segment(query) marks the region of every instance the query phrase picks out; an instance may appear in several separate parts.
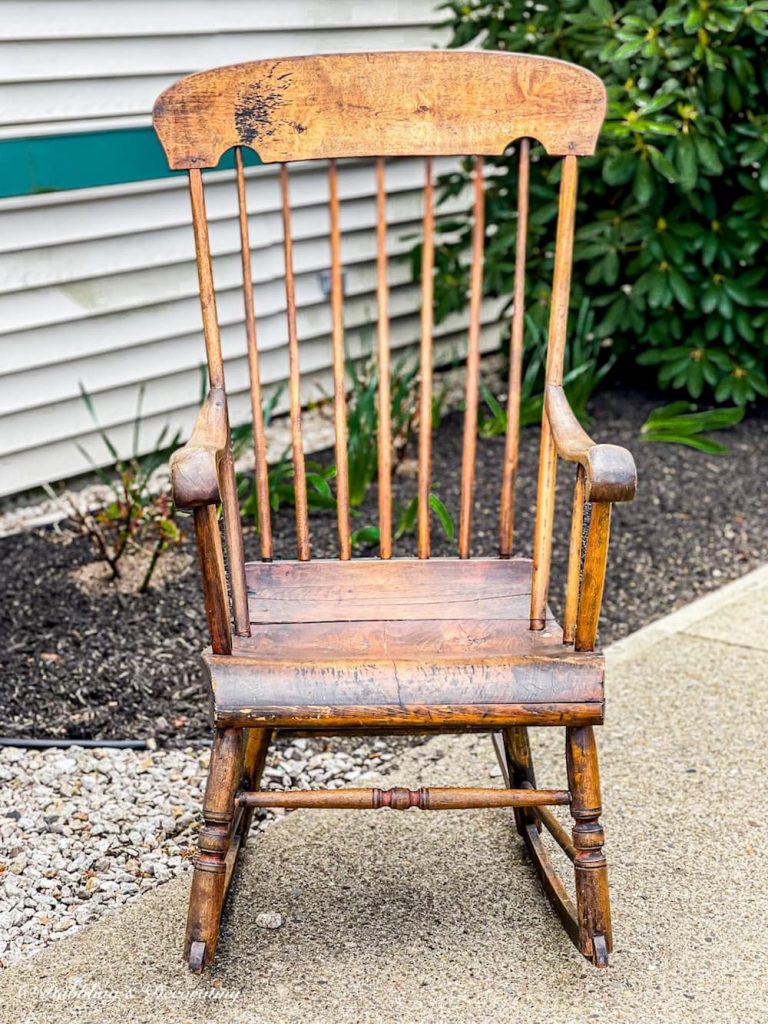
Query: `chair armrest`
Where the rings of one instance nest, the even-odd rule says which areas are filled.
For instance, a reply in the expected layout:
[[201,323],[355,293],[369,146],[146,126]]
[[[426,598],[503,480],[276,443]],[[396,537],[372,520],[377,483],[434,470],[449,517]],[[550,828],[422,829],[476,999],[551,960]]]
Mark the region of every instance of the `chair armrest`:
[[171,455],[170,463],[171,486],[174,503],[179,509],[193,509],[220,502],[219,480],[219,465],[226,453],[228,441],[228,429],[225,392],[221,389],[211,389],[200,410],[191,435],[187,443]]
[[616,445],[595,443],[584,430],[573,413],[563,388],[558,385],[547,384],[545,388],[545,409],[558,455],[565,460],[576,462],[584,467],[586,479],[585,500],[596,502],[609,502],[632,501],[636,492],[637,474],[633,457],[627,449]]

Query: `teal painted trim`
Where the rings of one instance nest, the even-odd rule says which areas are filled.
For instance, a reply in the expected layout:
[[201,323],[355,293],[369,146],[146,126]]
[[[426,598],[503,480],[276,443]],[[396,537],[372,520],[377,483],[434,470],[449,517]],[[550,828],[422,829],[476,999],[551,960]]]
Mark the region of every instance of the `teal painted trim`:
[[[152,128],[149,127],[0,140],[0,198],[38,194],[172,177],[187,173],[182,171],[170,171],[163,151]],[[234,169],[234,153],[230,151],[222,157],[217,169]],[[244,148],[245,166],[260,164],[259,158],[252,150]]]

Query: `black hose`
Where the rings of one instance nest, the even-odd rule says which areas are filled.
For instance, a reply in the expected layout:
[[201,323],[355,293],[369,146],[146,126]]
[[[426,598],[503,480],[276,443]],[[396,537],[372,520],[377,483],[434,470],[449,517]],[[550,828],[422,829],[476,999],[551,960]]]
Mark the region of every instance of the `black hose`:
[[107,747],[105,748],[147,750],[147,740],[103,740],[81,739],[40,739],[9,737],[0,737],[0,746],[40,749],[53,748],[67,748],[75,746],[90,748]]

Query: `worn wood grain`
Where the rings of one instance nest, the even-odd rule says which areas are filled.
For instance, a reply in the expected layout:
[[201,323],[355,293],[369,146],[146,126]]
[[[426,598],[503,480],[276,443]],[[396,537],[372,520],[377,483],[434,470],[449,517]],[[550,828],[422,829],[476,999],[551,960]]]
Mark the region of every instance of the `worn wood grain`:
[[428,563],[411,559],[360,559],[343,563],[331,560],[315,560],[308,564],[291,561],[268,563],[247,563],[246,570],[252,623],[279,622],[337,622],[373,619],[458,619],[465,622],[476,619],[526,619],[530,590],[530,560],[475,559],[465,562],[449,559],[430,559]]
[[352,657],[318,660],[294,655],[289,648],[281,660],[255,656],[252,649],[245,656],[239,647],[227,658],[208,658],[216,707],[228,706],[238,700],[249,705],[327,705],[337,707],[374,705],[378,706],[499,704],[512,703],[581,703],[602,700],[603,659],[568,654],[554,637],[551,652],[530,653],[522,640],[517,653],[490,655],[473,660],[441,657],[426,659]]
[[543,726],[596,725],[603,722],[603,702],[567,703],[548,703],[480,705],[464,705],[453,703],[442,705],[391,705],[331,706],[326,704],[290,706],[284,704],[251,706],[238,699],[230,705],[221,701],[214,706],[215,721],[219,726],[266,727],[285,729],[306,729],[326,734],[346,731],[363,732],[370,728],[380,728],[385,724],[395,733],[400,727],[420,731],[450,731],[456,729],[477,728],[481,731],[491,731],[511,725]]
[[510,142],[525,135],[540,141],[550,155],[591,155],[605,114],[606,96],[602,82],[588,70],[549,58],[523,54],[436,51],[322,55],[265,60],[215,69],[189,76],[167,89],[155,103],[152,120],[172,169],[215,167],[223,153],[234,145],[250,146],[265,163],[339,157],[458,154],[500,154]]

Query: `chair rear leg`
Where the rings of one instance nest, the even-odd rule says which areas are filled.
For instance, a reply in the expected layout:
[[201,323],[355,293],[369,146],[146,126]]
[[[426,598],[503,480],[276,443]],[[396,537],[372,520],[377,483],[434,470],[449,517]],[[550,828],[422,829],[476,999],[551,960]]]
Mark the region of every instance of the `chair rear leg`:
[[569,786],[572,798],[571,813],[574,820],[573,832],[574,858],[578,924],[578,944],[580,951],[598,967],[607,966],[612,946],[612,932],[607,870],[607,863],[603,849],[604,831],[600,823],[601,805],[599,773],[596,745],[592,726],[566,728],[566,756]]
[[199,972],[212,961],[218,938],[222,910],[232,870],[227,860],[235,824],[235,798],[243,766],[243,729],[215,729],[203,807],[204,823],[199,835],[198,850],[194,866],[185,942],[185,956],[192,971]]
[[[246,732],[245,750],[243,761],[243,785],[246,790],[258,790],[273,732],[269,729],[249,728]],[[249,833],[255,808],[245,808],[240,824],[241,846],[246,843]]]
[[[511,726],[494,735],[494,743],[507,786],[513,788],[522,788],[528,786],[536,789],[535,774],[528,730],[526,726]],[[529,808],[514,808],[514,816],[518,832],[523,836],[527,825],[535,824],[540,831],[541,826],[533,810]]]

